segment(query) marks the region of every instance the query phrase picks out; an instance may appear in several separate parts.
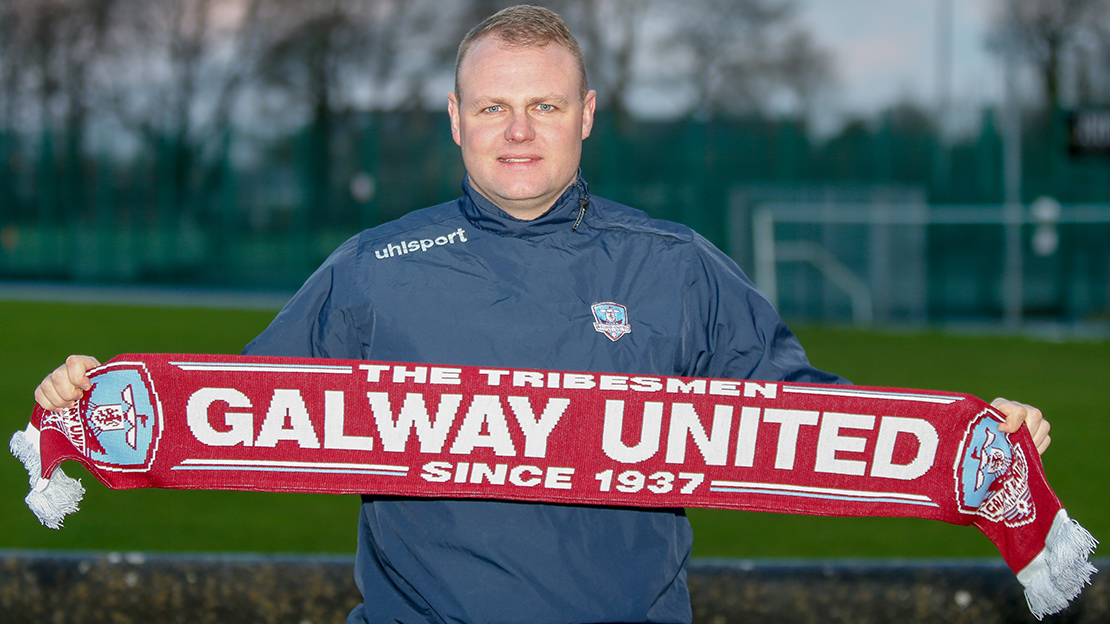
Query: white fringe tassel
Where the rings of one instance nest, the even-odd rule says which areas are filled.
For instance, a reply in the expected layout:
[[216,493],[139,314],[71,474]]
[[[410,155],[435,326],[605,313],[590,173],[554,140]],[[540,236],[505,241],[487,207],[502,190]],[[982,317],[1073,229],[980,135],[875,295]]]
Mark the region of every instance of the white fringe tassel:
[[[1028,605],[1033,615],[1040,621],[1046,615],[1062,611],[1080,592],[1097,570],[1088,560],[1099,542],[1076,521],[1070,519],[1065,510],[1061,509],[1055,518],[1043,551],[1017,575],[1025,590]],[[22,462],[28,471],[31,491],[24,501],[44,526],[54,529],[60,529],[65,516],[76,511],[85,491],[79,480],[69,477],[58,467],[48,480],[41,478],[41,464],[37,430],[29,424],[25,431],[16,431],[10,442],[10,449],[13,455]]]
[[1046,615],[1062,611],[1080,592],[1097,570],[1088,560],[1099,542],[1076,521],[1070,519],[1065,510],[1061,509],[1055,518],[1043,551],[1018,574],[1018,579],[1025,588],[1025,594],[1031,612],[1039,621]]
[[60,468],[56,468],[48,480],[41,477],[41,463],[38,438],[40,432],[29,424],[25,431],[16,431],[10,442],[10,449],[13,455],[23,463],[29,474],[30,493],[25,498],[25,502],[43,525],[53,529],[60,529],[65,516],[76,511],[85,491],[79,480],[67,476]]

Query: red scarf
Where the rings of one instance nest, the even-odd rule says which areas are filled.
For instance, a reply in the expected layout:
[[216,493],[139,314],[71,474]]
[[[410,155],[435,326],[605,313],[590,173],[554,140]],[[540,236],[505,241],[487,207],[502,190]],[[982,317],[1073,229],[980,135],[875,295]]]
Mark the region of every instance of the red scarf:
[[646,507],[701,507],[837,516],[912,516],[977,527],[993,541],[1025,587],[1031,610],[1038,617],[1063,609],[1095,572],[1087,560],[1097,542],[1068,516],[1048,484],[1027,429],[1008,435],[997,428],[1005,419],[989,405],[966,394],[811,384],[444,366],[340,360],[193,355],[121,355],[88,374],[93,386],[75,407],[55,414],[36,407],[28,429],[13,436],[12,449],[32,474],[28,503],[45,525],[58,528],[64,515],[75,510],[83,490],[57,468],[67,458],[81,462],[107,487],[256,490],[494,499]]

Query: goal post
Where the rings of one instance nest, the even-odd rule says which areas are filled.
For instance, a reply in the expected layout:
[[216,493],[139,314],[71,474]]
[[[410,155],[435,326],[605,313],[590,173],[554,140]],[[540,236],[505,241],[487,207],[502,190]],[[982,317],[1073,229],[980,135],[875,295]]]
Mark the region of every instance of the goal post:
[[[1080,257],[1094,269],[1086,274],[1070,276],[1069,289],[1092,293],[1090,307],[1110,312],[1110,253],[1097,240],[1110,240],[1110,205],[1061,205],[1044,197],[1018,211],[1007,205],[929,205],[924,202],[763,201],[739,214],[734,203],[731,219],[748,217],[749,228],[733,228],[732,251],[738,261],[750,260],[753,280],[773,304],[788,315],[833,320],[851,320],[852,324],[922,323],[934,316],[976,316],[1020,325],[1029,303],[1047,299],[1046,289]],[[748,258],[736,232],[750,231]],[[946,306],[946,299],[969,299],[959,306]],[[1068,240],[1086,249],[1064,248]]]

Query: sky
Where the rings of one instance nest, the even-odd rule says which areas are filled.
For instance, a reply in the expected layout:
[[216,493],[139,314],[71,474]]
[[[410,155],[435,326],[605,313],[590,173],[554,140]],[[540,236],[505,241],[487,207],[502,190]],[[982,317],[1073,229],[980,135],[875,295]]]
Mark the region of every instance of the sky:
[[1003,89],[1002,70],[999,60],[987,51],[985,41],[997,0],[803,0],[799,5],[799,21],[833,57],[837,73],[835,96],[825,105],[842,114],[849,111],[872,112],[906,99],[933,106],[938,100],[938,18],[943,2],[950,6],[952,72],[949,80],[952,108],[967,113],[999,100]]
[[[816,104],[814,121],[818,132],[834,132],[849,118],[868,115],[905,100],[932,108],[938,104],[939,20],[942,5],[948,9],[950,32],[951,74],[948,78],[949,98],[947,130],[955,133],[974,125],[982,108],[1000,103],[1004,87],[1001,61],[986,49],[987,32],[1002,0],[796,0],[797,25],[813,34],[819,47],[831,53],[836,74],[834,87]],[[665,117],[686,110],[691,94],[654,90],[646,86],[645,97],[637,100],[651,104],[640,111],[633,98],[633,108],[643,117]],[[446,92],[452,89],[449,75],[429,85],[426,95],[430,107],[441,107]],[[654,58],[648,64],[656,68],[661,61]]]
[[[943,124],[950,135],[973,131],[981,118],[981,110],[1001,103],[1005,85],[1001,59],[987,49],[987,36],[1002,0],[796,0],[796,26],[810,33],[818,48],[831,54],[835,76],[833,85],[819,96],[810,111],[811,128],[820,135],[837,132],[847,120],[867,116],[906,100],[935,111],[941,98],[940,50],[943,39],[939,25],[941,15],[948,15],[949,72],[946,81],[948,92]],[[665,118],[688,110],[691,92],[641,85],[643,98],[632,98],[633,111],[640,116]],[[645,59],[647,66],[654,68],[674,60]]]

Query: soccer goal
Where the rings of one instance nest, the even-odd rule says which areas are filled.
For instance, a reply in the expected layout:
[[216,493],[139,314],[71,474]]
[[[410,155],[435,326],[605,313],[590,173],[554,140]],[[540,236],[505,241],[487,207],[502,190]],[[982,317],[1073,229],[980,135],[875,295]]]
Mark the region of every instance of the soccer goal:
[[1062,205],[1046,197],[1025,205],[930,205],[913,189],[871,188],[848,201],[829,193],[828,198],[750,201],[751,193],[734,200],[730,211],[730,249],[765,294],[786,316],[826,321],[848,321],[860,325],[960,320],[1002,321],[1017,326],[1030,317],[1070,321],[1106,318],[1110,308],[1110,205]]

